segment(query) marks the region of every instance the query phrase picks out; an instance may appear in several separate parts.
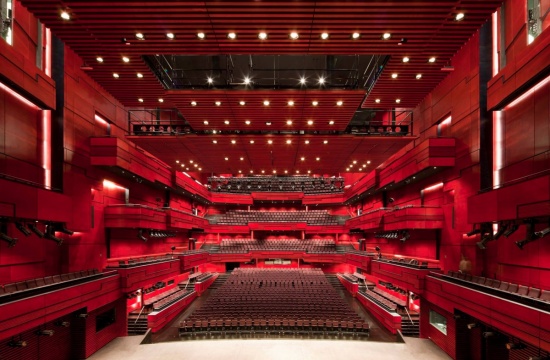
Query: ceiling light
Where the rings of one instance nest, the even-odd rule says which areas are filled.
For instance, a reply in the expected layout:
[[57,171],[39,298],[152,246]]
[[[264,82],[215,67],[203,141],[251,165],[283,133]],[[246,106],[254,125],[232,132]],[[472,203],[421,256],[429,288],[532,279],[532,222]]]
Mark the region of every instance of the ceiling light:
[[216,101],[215,104],[217,106],[221,106],[222,102],[221,104],[221,101]]
[[202,168],[199,167],[198,170],[201,171],[202,171]]
[[306,145],[310,143],[310,141],[309,140],[305,140],[305,143]]
[[138,78],[142,78],[145,76],[141,73],[137,73],[136,75]]
[[122,56],[122,61],[126,63],[130,62],[130,59],[128,57],[124,56],[123,58]]
[[250,144],[254,144],[255,141],[254,140],[250,140]]
[[434,63],[436,60],[436,58],[434,57],[432,57],[427,60],[431,63]]
[[275,170],[273,170],[273,174],[276,174],[278,172]]
[[175,162],[179,164],[181,162],[179,160],[175,160],[177,161]]
[[377,99],[379,98],[375,99],[375,103],[380,103],[381,101],[381,99]]
[[196,106],[197,104],[197,102],[196,101],[192,101],[190,102],[191,106]]
[[287,102],[287,105],[290,106],[294,106],[294,101],[291,100]]
[[370,159],[368,162],[367,160],[367,164],[370,164],[371,163]]
[[422,78],[422,74],[417,74],[416,77],[416,79],[421,79]]
[[141,104],[142,103],[144,102],[143,98],[138,98],[138,100]]
[[334,125],[334,121],[332,120],[330,120],[329,123],[329,125]]
[[354,159],[353,164],[357,164],[357,161],[355,160]]
[[191,160],[188,162],[192,163],[195,161]]
[[246,120],[245,123],[246,125],[250,125],[251,121],[250,123],[250,120]]
[[212,133],[215,134],[218,132],[216,130],[212,130]]
[[318,101],[312,101],[312,106],[317,106],[318,105]]
[[231,144],[236,144],[236,140],[231,140]]
[[321,39],[325,40],[329,38],[329,34],[325,32],[326,33],[322,33],[321,35]]
[[410,58],[406,56],[405,57],[404,56],[402,60],[404,63],[408,63],[410,60]]
[[217,144],[217,140],[212,140],[213,145],[214,144]]
[[313,120],[308,120],[307,123],[309,125],[313,125]]
[[274,142],[272,140],[268,140],[267,142],[268,144],[272,144]]
[[284,173],[287,174],[289,172],[286,170],[284,170]]
[[384,33],[382,36],[383,39],[386,40],[390,39],[391,38],[391,34],[389,33]]
[[244,83],[245,85],[249,85],[251,81],[249,77],[245,77],[244,79]]
[[271,126],[272,124],[272,122],[271,121],[267,121],[265,122],[266,126]]
[[300,79],[300,83],[301,85],[305,85],[306,83],[306,79],[305,77],[301,77]]
[[238,170],[239,175],[241,173],[243,172],[240,170]]
[[119,78],[120,77],[118,73],[113,73],[113,77],[115,78]]
[[398,74],[396,73],[392,73],[391,76],[394,80],[395,79],[398,77]]
[[316,161],[320,161],[320,157],[316,157]]
[[189,168],[186,168],[186,171],[189,171]]
[[309,170],[306,172],[309,174],[312,172]]
[[104,61],[105,60],[101,57],[97,57],[96,59],[98,63],[103,63]]
[[318,81],[319,84],[322,85],[325,83],[325,79],[324,77],[320,77]]
[[250,170],[251,175],[253,172],[253,170]]
[[287,144],[291,144],[292,142],[293,141],[289,139],[287,140],[286,141]]
[[145,40],[145,38],[143,34],[141,33],[136,33],[135,37],[139,40]]
[[361,33],[355,32],[354,32],[351,37],[353,38],[351,39],[359,39],[361,35],[359,34]]
[[227,157],[224,158],[226,162],[227,161],[230,159]]
[[213,84],[213,78],[209,77],[207,79],[208,84]]
[[166,37],[171,40],[175,38],[175,35],[172,33],[168,33],[167,32]]
[[401,98],[400,100],[399,98],[395,100],[396,103],[400,103],[401,102]]
[[267,100],[264,100],[263,103],[264,106],[269,106],[270,104],[271,103]]
[[64,11],[62,11],[60,15],[62,19],[66,20],[70,20],[71,18],[70,14],[68,12]]
[[235,34],[237,33],[231,32],[227,34],[227,38],[228,38],[232,40],[236,39],[237,35]]
[[242,106],[243,106],[247,103],[245,101],[241,101],[238,103]]
[[206,120],[202,122],[205,124],[203,125],[207,125],[210,123]]
[[286,124],[288,125],[292,125],[292,120],[287,120]]
[[268,36],[267,37],[267,33],[263,32],[261,32],[258,34],[258,38],[261,40],[266,40]]
[[351,164],[350,163],[349,168],[352,168],[353,166],[353,164]]
[[301,157],[300,161],[301,159],[301,161],[305,161],[305,157]]
[[240,161],[243,161],[245,159],[242,157],[240,157]]
[[204,34],[206,33],[200,32],[197,33],[197,38],[202,39],[200,40],[205,39],[206,35]]
[[224,124],[229,125],[230,123],[230,121],[229,120],[225,120],[224,123]]
[[343,105],[343,101],[339,100],[341,101],[337,101],[336,105],[338,106],[342,106]]
[[328,140],[324,140],[323,143],[324,144],[328,144]]
[[351,169],[347,168],[346,167],[346,171],[349,171]]
[[455,17],[456,22],[457,21],[459,21],[463,20],[465,15],[463,14],[465,13],[457,13]]
[[291,32],[290,34],[290,38],[294,40],[297,40],[299,38],[299,34],[296,32]]

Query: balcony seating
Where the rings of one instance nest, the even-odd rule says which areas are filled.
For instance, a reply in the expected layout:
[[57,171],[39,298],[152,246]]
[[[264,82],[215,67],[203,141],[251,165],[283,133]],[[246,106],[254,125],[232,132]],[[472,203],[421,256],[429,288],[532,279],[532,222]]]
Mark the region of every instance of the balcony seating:
[[216,177],[212,177],[208,178],[208,189],[213,192],[230,193],[249,194],[255,192],[301,192],[305,194],[323,194],[342,193],[344,189],[344,179],[340,177],[325,178],[321,177],[301,176],[289,176],[285,177],[265,176],[260,177],[238,177],[234,178]]
[[380,258],[376,261],[381,261],[399,265],[419,269],[439,269],[438,264],[432,262],[426,261],[418,261],[417,259],[411,258],[395,257],[397,258]]
[[368,335],[369,327],[344,301],[330,284],[320,269],[236,269],[219,289],[207,301],[188,318],[180,324],[180,335],[209,334],[213,332],[234,333],[253,333],[257,332],[282,334],[289,333],[334,333],[352,333],[356,335]]
[[288,251],[314,253],[337,253],[336,246],[333,240],[311,240],[297,239],[275,240],[236,239],[222,239],[217,253],[247,253],[251,251]]
[[306,223],[309,225],[340,225],[339,217],[331,215],[326,210],[312,210],[310,211],[229,211],[223,215],[219,215],[214,218],[209,219],[211,223],[221,225],[246,225],[250,222],[259,223],[268,223],[272,222],[287,223],[297,222]]
[[175,288],[165,292],[148,299],[143,304],[147,306],[152,306],[153,311],[159,311],[178,301],[191,294],[195,290],[191,289],[183,289]]
[[51,289],[54,284],[56,289],[65,285],[69,286],[75,282],[75,280],[83,280],[85,281],[102,275],[97,269],[90,269],[66,274],[50,276],[42,278],[31,279],[10,284],[0,285],[0,301],[10,301],[29,296]]
[[482,277],[468,275],[453,271],[448,271],[448,275],[441,275],[446,279],[455,280],[459,280],[462,284],[467,286],[471,284],[475,286],[480,286],[480,290],[505,298],[509,300],[544,309],[550,310],[550,290],[542,290],[538,288],[530,287]]

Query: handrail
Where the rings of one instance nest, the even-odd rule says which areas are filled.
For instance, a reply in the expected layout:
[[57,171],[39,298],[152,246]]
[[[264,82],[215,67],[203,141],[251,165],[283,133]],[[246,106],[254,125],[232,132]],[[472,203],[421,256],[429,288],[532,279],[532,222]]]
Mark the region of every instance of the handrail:
[[137,318],[136,317],[136,321],[133,323],[136,324],[140,317],[142,313],[145,308],[145,306],[142,306],[141,310]]
[[406,307],[404,307],[405,310],[409,318],[409,319],[414,326],[414,323],[411,317],[409,312],[408,311]]

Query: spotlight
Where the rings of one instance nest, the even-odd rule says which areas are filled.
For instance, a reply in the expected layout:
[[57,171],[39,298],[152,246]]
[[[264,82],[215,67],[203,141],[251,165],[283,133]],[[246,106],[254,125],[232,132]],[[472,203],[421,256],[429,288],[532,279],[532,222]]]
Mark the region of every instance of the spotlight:
[[58,321],[53,324],[60,327],[64,327],[66,328],[70,327],[70,322],[66,321]]
[[47,230],[44,237],[46,239],[51,240],[56,242],[58,246],[61,246],[63,243],[63,239],[56,237],[54,232],[56,232],[51,224],[47,226]]
[[16,222],[15,225],[16,228],[22,233],[26,236],[30,236],[31,235],[31,231],[30,231],[26,228],[25,227],[22,223]]
[[53,330],[38,330],[37,332],[36,330],[36,335],[43,336],[50,336],[50,337],[54,335],[55,331]]
[[538,238],[542,238],[550,234],[550,227],[549,227],[534,233],[534,236]]
[[516,224],[513,224],[502,234],[507,238],[519,228],[520,227]]
[[508,342],[510,343],[506,343],[506,345],[505,345],[508,350],[517,349],[517,350],[526,348],[526,345],[522,343],[518,343]]
[[507,229],[508,225],[506,224],[501,223],[500,225],[499,223],[499,228],[497,232],[493,235],[493,239],[496,240],[502,236],[505,232]]
[[46,235],[45,234],[37,228],[35,224],[30,223],[26,225],[28,226],[28,228],[39,237],[42,238]]
[[141,241],[147,242],[148,239],[144,236],[143,235],[143,229],[139,229],[138,232],[138,236],[137,234],[138,239],[143,240]]
[[488,331],[489,332],[484,332],[483,331],[482,336],[487,339],[488,338],[492,337],[496,335],[496,333]]
[[402,236],[400,239],[400,241],[404,243],[404,242],[410,238],[410,233],[407,231],[403,231]]
[[18,341],[11,340],[13,341],[8,342],[8,346],[11,347],[26,347],[28,342],[20,340]]
[[474,229],[466,234],[469,237],[473,236],[477,234],[481,233],[481,229],[478,229],[474,228]]
[[14,247],[17,242],[17,238],[13,238],[1,232],[0,233],[0,240],[2,240],[8,243],[8,247]]
[[481,241],[476,243],[476,244],[481,250],[485,250],[486,249],[486,245],[489,241],[494,240],[491,235],[487,234],[486,234],[482,239]]
[[88,315],[87,313],[81,313],[77,315],[78,318],[82,318],[85,319],[89,316]]
[[62,224],[58,227],[58,231],[68,235],[71,236],[74,234],[74,231],[72,231],[68,229],[63,225]]
[[467,327],[470,331],[471,330],[478,327],[479,325],[476,323],[469,323],[468,325],[467,323]]

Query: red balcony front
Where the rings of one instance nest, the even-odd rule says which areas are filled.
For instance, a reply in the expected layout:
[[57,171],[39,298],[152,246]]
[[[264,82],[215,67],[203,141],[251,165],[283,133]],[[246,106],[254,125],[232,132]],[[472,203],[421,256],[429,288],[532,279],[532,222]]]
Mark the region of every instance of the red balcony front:
[[104,213],[105,227],[110,228],[139,228],[161,230],[166,230],[167,226],[167,214],[163,209],[159,209],[137,204],[129,204],[125,205],[111,205],[106,207]]

